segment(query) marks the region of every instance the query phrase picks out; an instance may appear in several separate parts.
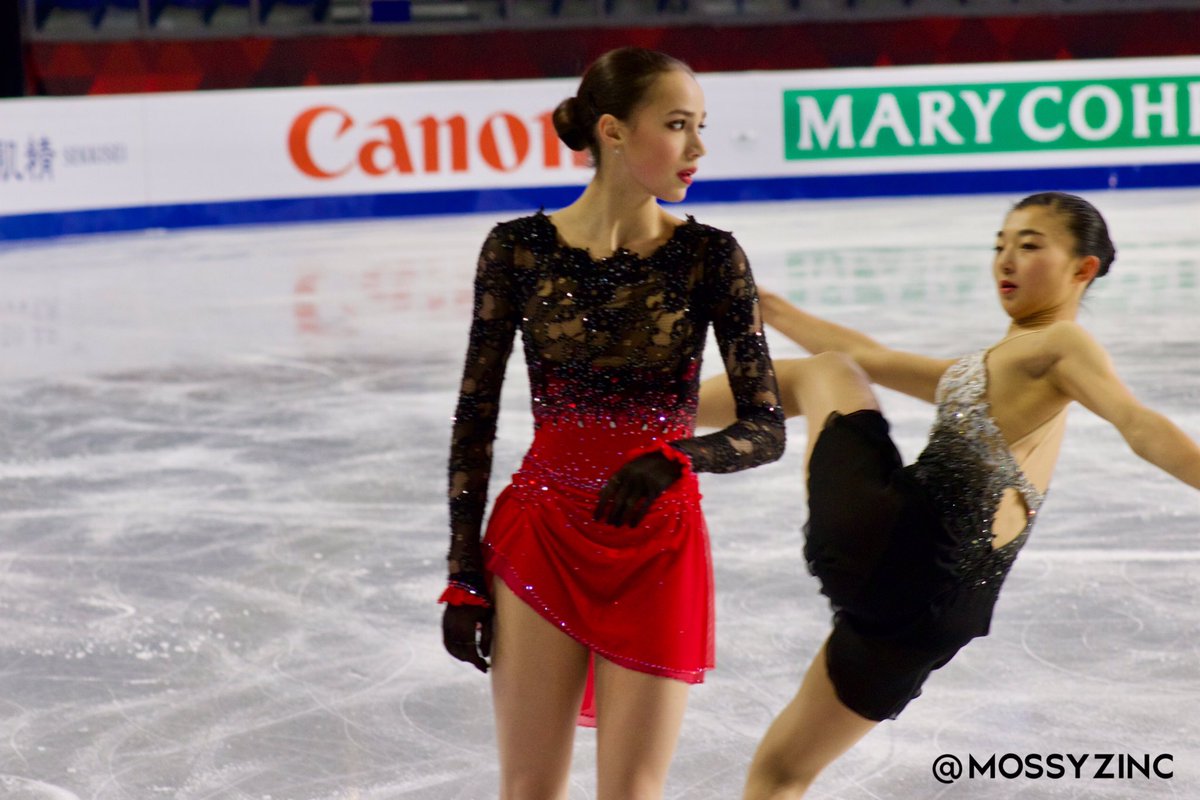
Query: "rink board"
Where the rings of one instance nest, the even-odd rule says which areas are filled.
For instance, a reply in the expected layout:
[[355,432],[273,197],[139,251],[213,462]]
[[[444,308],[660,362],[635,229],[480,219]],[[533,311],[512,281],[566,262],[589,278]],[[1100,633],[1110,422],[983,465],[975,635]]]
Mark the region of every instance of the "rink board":
[[[510,210],[568,204],[592,175],[588,164],[557,141],[549,118],[556,103],[575,90],[576,79],[285,89],[3,101],[0,105],[0,238],[11,239],[118,230]],[[1200,185],[1200,58],[1184,58],[716,74],[700,75],[708,109],[705,156],[688,199],[700,202],[1168,187]]]

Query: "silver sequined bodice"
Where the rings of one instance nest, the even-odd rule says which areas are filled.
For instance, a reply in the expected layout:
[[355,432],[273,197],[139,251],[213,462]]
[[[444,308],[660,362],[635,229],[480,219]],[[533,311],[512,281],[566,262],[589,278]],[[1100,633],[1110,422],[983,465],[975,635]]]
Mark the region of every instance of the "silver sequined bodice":
[[[949,368],[939,382],[936,395],[937,410],[928,445],[909,471],[928,493],[940,514],[954,547],[950,556],[956,573],[964,583],[997,591],[1030,531],[1044,497],[1021,471],[990,413],[987,395],[986,349],[964,357]],[[1027,524],[1017,537],[1000,548],[993,548],[993,522],[1004,492],[1011,487],[1019,492],[1029,512]]]

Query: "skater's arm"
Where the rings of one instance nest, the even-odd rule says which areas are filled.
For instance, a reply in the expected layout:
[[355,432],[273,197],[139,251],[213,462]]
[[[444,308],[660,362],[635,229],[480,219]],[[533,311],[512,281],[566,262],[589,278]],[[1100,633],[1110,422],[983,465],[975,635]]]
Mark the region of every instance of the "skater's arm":
[[1113,425],[1137,455],[1187,484],[1200,489],[1200,448],[1194,440],[1164,415],[1143,405],[1118,377],[1106,352],[1084,329],[1073,323],[1059,322],[1047,332],[1047,344],[1053,358],[1048,377],[1059,390]]
[[709,244],[705,257],[705,278],[714,330],[736,408],[736,421],[713,433],[671,442],[671,446],[687,455],[695,472],[732,472],[774,461],[782,455],[785,446],[786,432],[776,376],[765,339],[757,291],[747,258],[735,240],[727,234]]
[[480,253],[474,287],[474,308],[467,351],[453,425],[449,462],[449,501],[451,536],[448,563],[449,573],[482,572],[480,536],[486,502],[505,366],[510,354],[519,315],[512,285],[511,234],[496,228],[489,236]]
[[760,291],[765,322],[813,354],[831,351],[842,352],[854,359],[875,383],[933,403],[938,382],[953,360],[935,359],[886,347],[865,334],[806,312],[780,296],[766,291]]

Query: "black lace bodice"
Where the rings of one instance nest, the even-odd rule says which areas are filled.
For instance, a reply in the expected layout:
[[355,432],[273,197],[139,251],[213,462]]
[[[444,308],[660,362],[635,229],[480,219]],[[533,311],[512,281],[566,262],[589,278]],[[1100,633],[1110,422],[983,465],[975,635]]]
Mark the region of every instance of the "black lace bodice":
[[[599,430],[685,431],[668,443],[688,456],[695,472],[732,472],[772,461],[782,454],[785,438],[782,409],[764,335],[754,282],[745,255],[730,234],[687,219],[658,250],[645,258],[621,249],[608,258],[593,260],[586,251],[562,244],[550,218],[541,213],[495,226],[482,247],[475,283],[474,313],[460,394],[454,420],[449,466],[449,497],[451,526],[450,571],[481,570],[480,540],[503,377],[516,330],[521,330],[530,383],[535,430],[549,424]],[[738,421],[724,429],[701,437],[693,436],[701,358],[711,322],[736,401]]]

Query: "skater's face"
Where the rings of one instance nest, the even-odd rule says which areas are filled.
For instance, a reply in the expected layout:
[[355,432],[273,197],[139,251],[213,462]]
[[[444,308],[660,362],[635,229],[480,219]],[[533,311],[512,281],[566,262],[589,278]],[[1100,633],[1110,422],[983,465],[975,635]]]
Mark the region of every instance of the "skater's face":
[[706,152],[700,137],[705,118],[704,96],[694,77],[683,70],[673,70],[661,74],[647,90],[642,104],[637,107],[626,124],[621,125],[619,151],[612,159],[618,169],[624,169],[632,180],[654,196],[669,202],[683,201],[697,169],[697,162]]
[[1044,316],[1052,316],[1060,309],[1074,309],[1100,263],[1095,256],[1076,256],[1077,243],[1061,215],[1050,206],[1031,206],[1011,211],[997,235],[993,272],[1001,304],[1012,318],[1017,321]]

